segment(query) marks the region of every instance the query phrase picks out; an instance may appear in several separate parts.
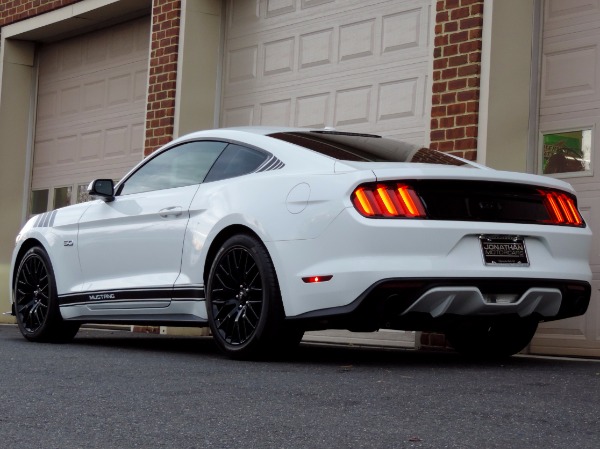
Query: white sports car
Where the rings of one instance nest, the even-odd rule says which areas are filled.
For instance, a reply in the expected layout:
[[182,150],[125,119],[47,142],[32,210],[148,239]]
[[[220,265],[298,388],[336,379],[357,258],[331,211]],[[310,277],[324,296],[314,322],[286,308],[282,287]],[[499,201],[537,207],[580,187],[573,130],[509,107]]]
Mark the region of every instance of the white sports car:
[[584,314],[589,304],[591,274],[588,259],[592,233],[578,211],[574,190],[567,183],[547,177],[498,171],[425,148],[377,136],[322,130],[270,128],[241,128],[196,132],[175,140],[141,162],[116,185],[109,179],[94,180],[88,189],[93,200],[32,217],[17,236],[11,269],[13,310],[22,334],[31,341],[65,341],[74,337],[82,323],[111,323],[180,326],[209,326],[218,346],[230,356],[248,358],[288,348],[299,342],[305,330],[340,328],[355,331],[375,331],[381,328],[444,332],[457,350],[466,354],[504,356],[515,354],[529,343],[540,321],[556,320]]

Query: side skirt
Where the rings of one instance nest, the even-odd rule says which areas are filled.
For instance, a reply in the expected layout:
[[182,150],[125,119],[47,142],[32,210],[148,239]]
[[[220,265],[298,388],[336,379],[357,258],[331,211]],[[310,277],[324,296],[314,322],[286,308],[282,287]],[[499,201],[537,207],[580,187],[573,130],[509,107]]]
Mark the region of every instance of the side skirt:
[[160,288],[104,291],[73,294],[59,296],[60,311],[64,320],[85,323],[102,323],[181,326],[207,326],[207,317],[203,286],[198,285],[178,288]]

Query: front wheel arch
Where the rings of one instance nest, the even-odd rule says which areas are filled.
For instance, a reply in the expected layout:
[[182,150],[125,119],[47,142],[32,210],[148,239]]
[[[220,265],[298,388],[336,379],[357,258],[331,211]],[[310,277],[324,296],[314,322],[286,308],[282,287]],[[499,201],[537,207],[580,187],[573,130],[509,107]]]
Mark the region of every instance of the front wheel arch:
[[[14,264],[14,269],[12,274],[11,285],[11,289],[14,298],[14,292],[18,268],[24,256],[31,248],[35,247],[39,247],[43,249],[48,252],[44,245],[38,240],[34,238],[29,238],[23,242],[15,259]],[[14,314],[14,302],[13,304],[13,316]]]
[[18,263],[13,288],[13,306],[18,326],[23,336],[30,341],[45,342],[66,342],[71,340],[79,330],[79,323],[65,322],[62,318],[60,311],[55,277],[51,259],[43,246],[34,243],[24,252]]

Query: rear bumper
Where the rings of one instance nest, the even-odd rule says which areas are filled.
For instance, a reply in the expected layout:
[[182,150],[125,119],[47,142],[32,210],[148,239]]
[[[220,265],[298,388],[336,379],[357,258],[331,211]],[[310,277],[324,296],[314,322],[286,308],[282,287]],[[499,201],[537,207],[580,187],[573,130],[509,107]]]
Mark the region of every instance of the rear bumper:
[[382,328],[409,330],[443,330],[448,326],[467,320],[492,320],[530,318],[541,321],[552,321],[585,314],[590,301],[591,287],[589,283],[582,281],[510,278],[476,279],[416,278],[412,279],[387,279],[376,283],[348,305],[309,312],[287,319],[307,329],[332,328],[344,328],[360,331],[370,331]]

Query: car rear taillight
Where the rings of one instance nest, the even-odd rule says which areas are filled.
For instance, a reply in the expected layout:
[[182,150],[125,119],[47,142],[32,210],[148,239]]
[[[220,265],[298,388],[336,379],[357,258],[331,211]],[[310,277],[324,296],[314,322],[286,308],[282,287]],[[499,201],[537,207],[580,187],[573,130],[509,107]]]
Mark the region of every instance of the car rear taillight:
[[355,189],[351,196],[353,205],[361,215],[371,218],[425,218],[426,214],[425,209],[420,199],[412,187],[403,183],[391,182],[385,183],[365,184],[360,186]]
[[552,224],[572,226],[580,227],[584,226],[583,219],[577,209],[574,199],[568,195],[562,192],[545,190],[538,190],[544,199],[544,204],[548,212],[550,218],[548,222]]

